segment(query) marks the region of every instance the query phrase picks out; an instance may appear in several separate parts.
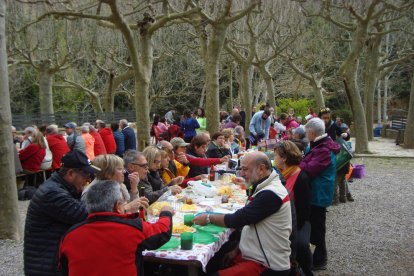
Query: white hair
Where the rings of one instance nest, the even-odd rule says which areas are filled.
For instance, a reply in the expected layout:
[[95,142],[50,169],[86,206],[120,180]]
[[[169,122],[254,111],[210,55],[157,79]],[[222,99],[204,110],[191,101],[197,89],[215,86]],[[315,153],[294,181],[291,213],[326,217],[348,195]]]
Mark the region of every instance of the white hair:
[[102,212],[112,212],[115,205],[118,201],[122,201],[122,196],[119,183],[111,180],[97,180],[95,184],[90,186],[89,190],[83,198],[82,196],[82,201],[86,204],[86,208],[89,213]]
[[324,134],[325,132],[325,125],[324,121],[319,118],[311,118],[313,119],[309,120],[305,126],[305,128],[310,130],[314,132],[316,136],[320,136]]
[[82,133],[89,133],[89,126],[87,125],[83,125],[81,128]]

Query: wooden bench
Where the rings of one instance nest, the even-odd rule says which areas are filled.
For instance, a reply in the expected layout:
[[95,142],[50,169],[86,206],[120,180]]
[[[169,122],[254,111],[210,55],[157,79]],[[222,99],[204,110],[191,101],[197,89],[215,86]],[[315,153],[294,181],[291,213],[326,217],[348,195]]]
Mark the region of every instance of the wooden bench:
[[397,116],[392,116],[391,127],[391,129],[398,131],[395,143],[398,145],[404,143],[404,133],[406,126],[407,122],[407,118],[406,116],[396,115]]
[[24,171],[16,174],[16,179],[19,178],[25,178],[25,183],[28,183],[29,181],[29,176],[34,175],[34,182],[36,187],[37,185],[37,177],[41,172],[41,174],[43,178],[43,182],[45,182],[47,180],[46,173],[47,170],[41,170],[34,172]]

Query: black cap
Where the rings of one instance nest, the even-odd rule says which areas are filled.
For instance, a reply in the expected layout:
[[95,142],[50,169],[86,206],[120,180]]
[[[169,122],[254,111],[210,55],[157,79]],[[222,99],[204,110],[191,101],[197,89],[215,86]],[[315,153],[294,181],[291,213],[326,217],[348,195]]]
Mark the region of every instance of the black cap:
[[72,150],[62,157],[61,162],[61,167],[69,168],[73,168],[80,169],[86,172],[91,173],[95,173],[100,171],[101,170],[97,167],[92,165],[90,161],[86,155],[82,152],[78,150]]

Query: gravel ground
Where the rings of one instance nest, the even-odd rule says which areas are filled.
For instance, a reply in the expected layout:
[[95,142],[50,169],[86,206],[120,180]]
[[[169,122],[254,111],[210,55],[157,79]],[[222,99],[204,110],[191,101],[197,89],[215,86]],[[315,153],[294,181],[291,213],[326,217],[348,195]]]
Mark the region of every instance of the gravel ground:
[[[352,160],[356,164],[365,164],[367,171],[366,177],[361,180],[355,180],[351,185],[351,190],[356,202],[330,207],[327,216],[327,243],[329,258],[327,270],[315,274],[319,275],[414,275],[414,202],[413,198],[414,190],[414,159],[387,159],[367,158]],[[0,275],[23,275],[22,244],[12,241],[0,241]],[[19,202],[19,210],[24,223],[28,202]]]

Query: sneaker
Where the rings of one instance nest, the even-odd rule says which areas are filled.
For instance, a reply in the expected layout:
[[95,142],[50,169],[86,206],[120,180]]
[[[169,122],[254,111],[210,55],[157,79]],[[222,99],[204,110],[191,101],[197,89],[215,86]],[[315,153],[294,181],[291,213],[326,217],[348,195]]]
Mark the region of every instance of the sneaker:
[[323,264],[316,265],[314,264],[312,268],[312,271],[316,271],[325,270],[327,269],[327,263],[321,263]]
[[347,193],[346,196],[347,200],[351,202],[355,201],[354,200],[354,198],[353,198],[351,193]]

